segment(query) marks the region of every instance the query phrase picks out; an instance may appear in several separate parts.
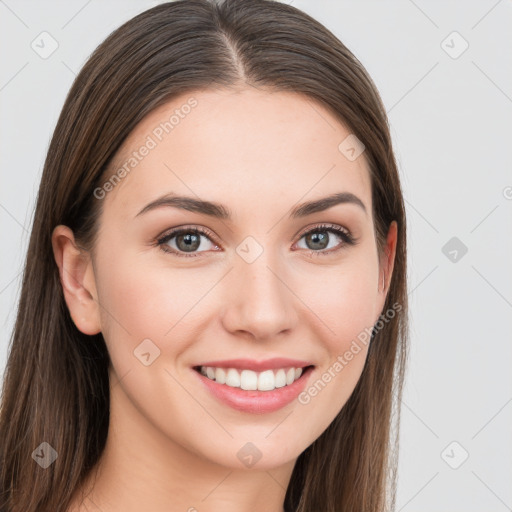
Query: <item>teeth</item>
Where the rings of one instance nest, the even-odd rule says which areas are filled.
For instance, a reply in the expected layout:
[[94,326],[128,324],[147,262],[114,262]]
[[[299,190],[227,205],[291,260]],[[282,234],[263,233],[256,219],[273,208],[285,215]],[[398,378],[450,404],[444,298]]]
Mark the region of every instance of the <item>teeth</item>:
[[286,374],[284,370],[283,369],[279,369],[276,374],[275,377],[275,387],[277,388],[282,387],[286,385]]
[[289,385],[299,378],[302,374],[302,368],[293,368],[273,370],[267,370],[259,373],[251,370],[243,370],[240,372],[236,369],[232,368],[226,369],[201,366],[200,373],[210,379],[222,384],[246,390],[250,390],[269,391]]
[[274,373],[271,369],[260,373],[258,377],[258,390],[262,391],[266,391],[275,389],[275,380]]
[[240,387],[241,383],[241,379],[240,375],[237,370],[230,368],[227,372],[225,384],[232,387]]
[[219,368],[215,369],[215,377],[214,377],[217,382],[221,384],[225,384],[226,382],[226,371],[222,368]]

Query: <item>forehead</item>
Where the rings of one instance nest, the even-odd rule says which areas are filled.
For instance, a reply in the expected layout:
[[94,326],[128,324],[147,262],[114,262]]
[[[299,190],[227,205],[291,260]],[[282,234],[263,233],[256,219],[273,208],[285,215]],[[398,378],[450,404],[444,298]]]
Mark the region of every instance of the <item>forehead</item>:
[[339,192],[351,192],[360,198],[371,213],[371,182],[364,154],[355,159],[346,158],[346,141],[353,137],[349,129],[320,104],[303,95],[290,92],[272,92],[248,88],[240,90],[217,90],[199,91],[179,96],[151,112],[131,133],[116,156],[107,176],[115,174],[122,177],[107,195],[104,206],[105,210],[114,209],[132,217],[148,202],[166,193],[181,194],[229,204],[229,209],[242,215],[271,209],[275,212],[291,208],[295,203]]

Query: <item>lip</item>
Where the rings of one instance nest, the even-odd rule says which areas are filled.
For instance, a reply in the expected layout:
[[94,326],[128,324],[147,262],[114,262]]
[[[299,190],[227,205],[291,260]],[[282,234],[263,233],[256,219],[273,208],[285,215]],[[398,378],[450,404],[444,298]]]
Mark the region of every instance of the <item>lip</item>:
[[193,373],[197,376],[209,392],[220,401],[239,411],[254,414],[262,414],[274,412],[282,408],[295,400],[305,387],[310,376],[315,367],[311,365],[305,369],[300,377],[290,385],[284,386],[270,391],[244,390],[217,383],[217,382],[208,378],[195,369],[193,369]]
[[312,366],[313,362],[286,358],[274,358],[261,361],[240,358],[238,359],[204,362],[194,366],[194,367],[207,366],[218,368],[234,368],[238,370],[248,369],[257,372],[262,372],[266,370],[294,367],[295,368],[303,368],[307,366]]

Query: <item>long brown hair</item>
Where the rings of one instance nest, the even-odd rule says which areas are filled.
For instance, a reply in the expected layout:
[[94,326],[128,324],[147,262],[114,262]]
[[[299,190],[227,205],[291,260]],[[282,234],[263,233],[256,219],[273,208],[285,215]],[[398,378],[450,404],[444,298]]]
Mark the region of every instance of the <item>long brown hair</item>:
[[[180,0],[159,5],[138,15],[113,32],[91,55],[69,92],[51,140],[41,180],[24,272],[20,300],[4,377],[0,415],[0,510],[7,512],[64,512],[74,494],[101,456],[107,438],[109,419],[109,357],[102,334],[87,337],[74,326],[65,302],[51,243],[52,230],[61,223],[70,227],[83,248],[93,248],[102,206],[93,193],[111,170],[112,161],[125,138],[149,112],[180,94],[211,88],[249,86],[302,93],[326,107],[363,142],[371,174],[373,214],[378,250],[382,252],[390,223],[395,220],[399,226],[394,268],[384,310],[400,304],[400,313],[386,320],[384,327],[373,331],[363,372],[351,396],[329,427],[297,460],[285,498],[285,512],[377,512],[394,509],[400,409],[408,337],[406,275],[406,220],[403,199],[385,110],[375,85],[357,58],[323,25],[294,7],[268,0]],[[32,454],[45,441],[58,453],[56,460],[44,470]]]

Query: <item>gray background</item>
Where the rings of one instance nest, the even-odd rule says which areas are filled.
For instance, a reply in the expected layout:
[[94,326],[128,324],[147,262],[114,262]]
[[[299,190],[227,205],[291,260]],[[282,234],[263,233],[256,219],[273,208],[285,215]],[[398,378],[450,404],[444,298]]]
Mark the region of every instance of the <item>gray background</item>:
[[[401,441],[397,511],[501,512],[512,508],[512,385],[511,381],[512,283],[512,183],[510,143],[512,133],[512,6],[510,1],[326,1],[294,1],[288,2],[308,13],[331,29],[360,59],[376,83],[387,108],[407,206],[409,239],[409,295],[411,310],[411,354],[402,408]],[[92,51],[114,28],[158,1],[0,1],[0,99],[1,103],[0,144],[0,223],[2,246],[0,272],[0,372],[4,369],[36,194],[48,143],[65,97],[74,77]],[[59,44],[55,52],[44,60],[30,46],[46,30]]]

